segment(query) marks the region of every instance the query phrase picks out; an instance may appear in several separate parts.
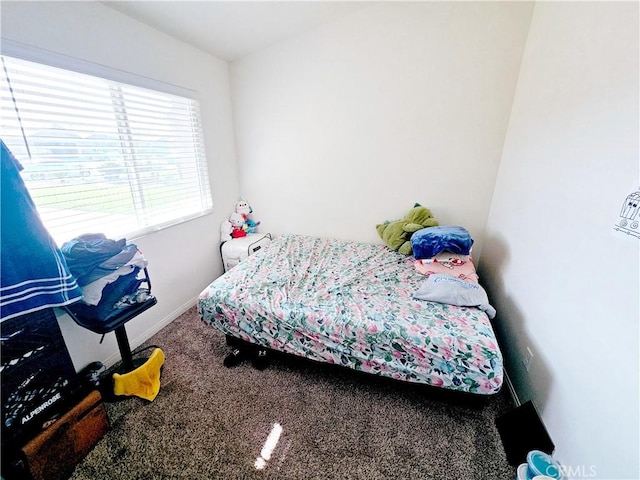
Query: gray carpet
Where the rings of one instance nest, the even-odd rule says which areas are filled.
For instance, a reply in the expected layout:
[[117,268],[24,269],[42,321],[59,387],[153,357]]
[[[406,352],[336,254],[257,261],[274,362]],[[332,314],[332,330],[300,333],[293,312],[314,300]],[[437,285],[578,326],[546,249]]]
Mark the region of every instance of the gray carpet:
[[[506,389],[486,401],[469,403],[465,397],[453,397],[436,390],[286,356],[275,358],[268,369],[259,372],[246,362],[232,369],[224,368],[222,361],[228,351],[223,335],[200,320],[195,309],[191,309],[157,334],[147,343],[161,345],[167,357],[163,371],[161,392],[152,403],[134,397],[106,405],[112,429],[75,470],[71,478],[75,480],[160,479],[444,479],[513,479],[516,473],[508,464],[494,422],[496,417],[512,407]],[[281,424],[282,432],[271,456],[261,460],[264,467],[257,470],[256,462],[275,423]]]

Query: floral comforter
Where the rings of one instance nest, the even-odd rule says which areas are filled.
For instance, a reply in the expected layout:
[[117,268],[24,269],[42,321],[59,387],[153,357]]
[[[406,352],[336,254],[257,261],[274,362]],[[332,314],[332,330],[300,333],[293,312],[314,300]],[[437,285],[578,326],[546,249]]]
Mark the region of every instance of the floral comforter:
[[198,308],[202,319],[226,334],[270,348],[320,361],[338,364],[369,373],[466,392],[489,395],[499,391],[503,381],[503,360],[492,328],[486,313],[474,307],[461,307],[413,299],[413,294],[426,278],[415,271],[412,257],[405,257],[383,246],[284,234],[213,282],[199,295]]

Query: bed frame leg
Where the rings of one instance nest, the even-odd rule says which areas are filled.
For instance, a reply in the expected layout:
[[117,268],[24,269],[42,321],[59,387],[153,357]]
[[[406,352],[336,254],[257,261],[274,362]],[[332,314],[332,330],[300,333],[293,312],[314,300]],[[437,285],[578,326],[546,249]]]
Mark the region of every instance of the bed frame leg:
[[251,358],[253,367],[259,370],[263,370],[269,366],[271,359],[271,353],[269,350],[244,341],[230,335],[226,335],[226,344],[232,348],[231,352],[225,358],[223,362],[224,366],[230,368],[240,364],[247,358]]
[[258,370],[263,370],[269,366],[271,358],[270,352],[267,349],[259,348],[253,352],[252,366]]
[[230,368],[238,365],[244,361],[247,357],[247,350],[237,347],[233,347],[231,352],[224,358],[223,363],[224,367]]

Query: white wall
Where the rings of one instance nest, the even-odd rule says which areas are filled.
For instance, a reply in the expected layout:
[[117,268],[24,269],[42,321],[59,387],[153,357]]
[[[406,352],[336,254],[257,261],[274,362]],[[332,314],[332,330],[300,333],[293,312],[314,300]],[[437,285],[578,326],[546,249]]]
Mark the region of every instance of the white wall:
[[479,253],[532,8],[530,3],[389,2],[371,6],[316,29],[264,49],[231,64],[232,96],[242,193],[253,206],[256,219],[262,220],[262,229],[277,234],[291,232],[379,242],[374,224],[404,216],[416,201],[430,207],[441,224],[460,224],[469,229],[476,240],[475,253]]
[[[625,195],[638,184],[638,4],[538,2],[534,12],[531,3],[392,2],[373,6],[240,60],[231,66],[234,111],[242,189],[266,231],[307,233],[377,242],[374,224],[401,216],[417,200],[429,206],[441,222],[467,225],[483,250],[479,271],[499,313],[496,324],[520,400],[535,399],[566,466],[596,469],[598,479],[638,478],[638,391],[639,243],[613,234],[612,227]],[[222,271],[217,249],[219,222],[228,215],[238,190],[226,64],[96,3],[2,2],[2,37],[88,60],[200,91],[216,214],[138,239],[149,261],[159,305],[127,327],[138,344],[192,302],[201,289]],[[97,347],[97,336],[61,319],[77,367],[95,359],[115,358],[115,341]],[[536,355],[529,373],[519,363],[527,345]]]
[[[480,271],[499,314],[496,320],[511,377],[523,402],[533,397],[557,446],[558,459],[574,470],[575,478],[638,479],[639,377],[639,323],[640,317],[639,240],[612,232],[625,197],[639,186],[639,43],[638,3],[582,2],[539,2],[535,6],[488,223]],[[531,347],[535,357],[528,373],[520,363],[527,346]]]
[[[149,261],[149,269],[158,305],[128,323],[127,329],[132,346],[136,346],[193,304],[200,291],[223,271],[218,249],[220,221],[227,217],[239,191],[236,166],[227,63],[215,58],[95,2],[10,2],[2,1],[2,38],[154,79],[199,92],[206,148],[215,212],[211,215],[160,231],[135,240]],[[94,360],[113,362],[119,359],[114,335],[109,333],[103,345],[98,345],[99,336],[76,325],[65,315],[60,322],[75,365],[79,368]]]

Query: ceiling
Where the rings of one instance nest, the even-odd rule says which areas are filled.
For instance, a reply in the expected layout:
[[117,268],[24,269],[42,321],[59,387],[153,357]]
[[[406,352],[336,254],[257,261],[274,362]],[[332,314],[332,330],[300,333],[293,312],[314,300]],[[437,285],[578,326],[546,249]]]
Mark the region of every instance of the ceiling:
[[232,61],[281,40],[338,18],[351,12],[365,7],[371,3],[363,1],[177,1],[106,1],[100,2],[109,7],[209,53],[223,60]]

